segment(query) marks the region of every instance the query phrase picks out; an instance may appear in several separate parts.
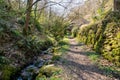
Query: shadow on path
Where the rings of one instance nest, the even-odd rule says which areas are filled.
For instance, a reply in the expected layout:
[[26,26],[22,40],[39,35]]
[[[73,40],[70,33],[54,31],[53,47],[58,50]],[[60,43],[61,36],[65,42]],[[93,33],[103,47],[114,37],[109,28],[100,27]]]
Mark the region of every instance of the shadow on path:
[[[73,54],[86,55],[90,54],[91,53],[96,53],[93,51],[84,51],[78,50],[66,49],[65,47],[64,51],[65,49],[68,53],[69,52]],[[78,49],[77,47],[76,49]]]
[[[63,63],[61,64],[71,70],[71,74],[73,74],[73,73],[77,75],[79,79],[84,80],[87,80],[85,79],[84,79],[85,75],[83,75],[83,71],[84,72],[88,75],[92,77],[96,76],[93,74],[99,74],[105,76],[106,75],[106,71],[104,69],[100,69],[97,65],[93,64],[94,65],[89,64],[91,65],[85,65],[78,63],[74,62],[74,61],[63,58],[61,58],[60,62]],[[118,74],[113,73],[113,77],[114,77],[118,79],[120,79],[120,75]],[[70,57],[69,56],[69,58],[70,58]],[[109,76],[110,76],[110,75],[109,74]],[[83,77],[83,76],[84,76],[84,77]]]
[[[104,77],[106,77],[107,79],[106,74],[107,72],[109,76],[111,75],[115,78],[118,78],[115,80],[119,80],[120,78],[120,74],[112,72],[110,72],[110,74],[104,69],[99,68],[99,66],[95,64],[88,63],[83,60],[89,60],[87,61],[90,62],[92,61],[89,61],[90,60],[86,58],[88,58],[88,54],[98,54],[96,53],[95,52],[91,50],[86,50],[91,48],[84,47],[86,46],[82,43],[80,44],[76,43],[74,39],[70,39],[70,48],[68,49],[63,49],[65,50],[69,53],[65,55],[67,56],[62,58],[61,58],[59,62],[63,66],[71,71],[70,73],[73,74],[73,73],[78,76],[77,77],[75,80],[87,80],[90,78],[91,79],[99,79],[100,76],[101,79],[99,80],[103,80]],[[87,57],[83,57],[87,59],[82,60],[84,61],[77,62],[78,61],[80,60],[76,60],[79,58],[83,58],[81,55],[85,56]],[[86,75],[88,78],[88,79],[85,79]],[[114,80],[115,79],[110,79],[110,80]],[[106,80],[109,80],[109,78],[108,76],[108,79]],[[83,62],[83,64],[81,63]],[[73,78],[72,80],[74,80]]]

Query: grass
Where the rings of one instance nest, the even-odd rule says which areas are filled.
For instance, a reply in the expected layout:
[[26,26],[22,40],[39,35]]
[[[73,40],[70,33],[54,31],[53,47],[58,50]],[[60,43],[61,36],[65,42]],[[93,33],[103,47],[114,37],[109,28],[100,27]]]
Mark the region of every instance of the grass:
[[100,62],[99,64],[99,60],[102,58],[100,58],[100,54],[98,54],[94,52],[87,52],[87,55],[90,59],[91,60],[96,63],[97,63],[97,64],[100,69],[104,71],[104,74],[110,77],[114,77],[115,76],[120,77],[120,69],[119,69],[115,66],[103,66]]
[[66,38],[64,38],[64,39],[60,41],[58,47],[54,48],[54,51],[56,52],[54,52],[52,60],[55,61],[56,61],[60,60],[62,55],[66,54],[66,52],[69,47],[69,40]]
[[98,59],[98,55],[94,54],[93,54],[89,56],[90,59],[94,61],[97,61]]
[[68,38],[64,38],[60,43],[59,41],[60,50],[59,48],[58,53],[61,53],[62,54],[66,52],[67,50],[68,48],[69,50],[69,42]]
[[118,78],[119,77],[120,79],[120,70],[117,70],[115,66],[101,66],[100,64],[99,68],[102,70],[104,70],[105,74],[110,77],[114,77]]
[[64,45],[64,47],[63,45],[59,51],[59,53],[63,53],[62,54],[66,53],[66,52],[69,47],[69,45]]
[[87,56],[94,62],[98,62],[100,55],[94,52],[87,52]]

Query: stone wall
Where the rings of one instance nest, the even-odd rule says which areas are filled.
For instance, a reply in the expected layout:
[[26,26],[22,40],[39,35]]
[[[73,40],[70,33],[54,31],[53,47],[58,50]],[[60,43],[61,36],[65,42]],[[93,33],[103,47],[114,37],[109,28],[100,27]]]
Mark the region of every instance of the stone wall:
[[91,24],[93,25],[89,25],[81,29],[78,34],[78,38],[80,41],[85,43],[89,45],[92,45],[94,50],[98,53],[101,53],[102,56],[110,61],[114,63],[118,66],[120,66],[120,23],[119,25],[120,21],[120,12],[116,12],[118,11],[114,12],[111,12],[106,16],[105,17],[103,20],[97,23]]

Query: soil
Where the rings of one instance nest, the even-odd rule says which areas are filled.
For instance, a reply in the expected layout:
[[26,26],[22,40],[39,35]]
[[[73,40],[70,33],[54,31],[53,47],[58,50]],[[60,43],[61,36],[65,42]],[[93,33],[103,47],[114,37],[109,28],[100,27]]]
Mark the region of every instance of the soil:
[[92,49],[85,45],[81,43],[80,45],[75,39],[69,39],[70,44],[70,48],[67,50],[66,54],[64,54],[60,60],[56,62],[56,65],[60,67],[62,70],[63,71],[61,75],[62,80],[120,80],[120,78],[110,77],[110,75],[107,75],[106,77],[105,71],[99,68],[97,64],[96,64],[92,61],[90,60],[92,59],[88,59],[90,58],[86,55],[87,53],[92,51]]

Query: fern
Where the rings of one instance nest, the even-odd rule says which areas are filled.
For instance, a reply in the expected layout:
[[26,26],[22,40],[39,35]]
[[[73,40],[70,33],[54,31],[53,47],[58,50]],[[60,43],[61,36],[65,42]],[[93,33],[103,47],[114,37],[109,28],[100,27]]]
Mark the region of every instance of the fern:
[[0,65],[5,64],[9,64],[10,61],[5,57],[1,56],[0,57]]

